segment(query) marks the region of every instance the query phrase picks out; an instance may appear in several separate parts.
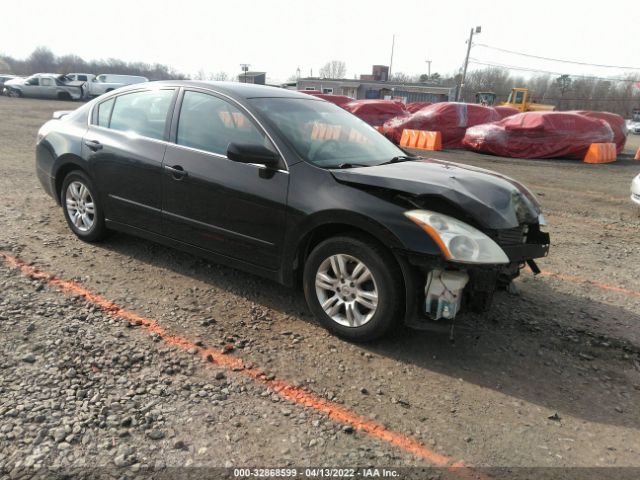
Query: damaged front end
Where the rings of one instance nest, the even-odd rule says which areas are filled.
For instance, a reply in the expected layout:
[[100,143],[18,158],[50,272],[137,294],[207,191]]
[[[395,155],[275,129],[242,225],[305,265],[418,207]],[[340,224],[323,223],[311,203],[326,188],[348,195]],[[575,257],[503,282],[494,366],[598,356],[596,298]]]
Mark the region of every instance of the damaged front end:
[[405,221],[394,221],[390,228],[402,240],[404,248],[395,252],[400,263],[407,289],[405,324],[419,328],[430,320],[452,319],[462,311],[484,311],[490,308],[495,289],[508,287],[527,263],[535,274],[539,272],[534,259],[547,256],[549,249],[549,234],[543,231],[545,223],[539,203],[533,193],[522,184],[498,173],[474,167],[437,160],[420,158],[414,161],[360,169],[338,170],[331,172],[337,180],[367,191],[400,209]]
[[453,320],[460,311],[484,312],[490,308],[496,289],[511,287],[511,283],[519,274],[520,269],[527,263],[535,274],[540,272],[534,260],[548,254],[550,240],[548,234],[540,229],[546,224],[541,213],[534,217],[532,208],[515,213],[521,223],[517,227],[502,229],[484,229],[474,226],[442,213],[421,209],[407,211],[405,215],[433,239],[443,253],[441,258],[410,253],[407,258],[413,269],[418,271],[414,293],[419,300],[414,302],[414,315],[406,317],[410,326],[421,328],[430,320]]

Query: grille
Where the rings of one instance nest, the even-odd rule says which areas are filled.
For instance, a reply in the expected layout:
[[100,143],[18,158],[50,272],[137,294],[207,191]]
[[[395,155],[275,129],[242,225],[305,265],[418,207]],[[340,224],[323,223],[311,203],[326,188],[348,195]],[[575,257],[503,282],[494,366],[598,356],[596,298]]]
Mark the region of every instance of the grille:
[[496,240],[499,245],[520,245],[526,242],[526,237],[528,229],[526,225],[522,225],[510,229],[496,230]]

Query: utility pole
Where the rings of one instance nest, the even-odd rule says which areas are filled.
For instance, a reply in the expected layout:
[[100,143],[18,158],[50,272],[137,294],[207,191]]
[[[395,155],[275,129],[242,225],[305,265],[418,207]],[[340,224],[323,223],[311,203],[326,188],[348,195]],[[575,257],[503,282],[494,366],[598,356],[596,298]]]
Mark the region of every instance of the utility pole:
[[427,63],[428,67],[428,72],[427,79],[429,80],[431,76],[431,65],[432,61],[430,60],[426,60],[425,62]]
[[481,34],[481,26],[476,27],[471,29],[470,36],[468,40],[468,44],[467,51],[464,64],[462,76],[459,87],[456,97],[456,101],[460,101],[462,98],[462,94],[467,71],[468,64],[472,42],[474,33],[474,29],[476,34]]
[[392,45],[390,63],[389,68],[387,81],[390,81],[392,72],[393,57],[394,53],[395,37],[395,33],[392,38]]

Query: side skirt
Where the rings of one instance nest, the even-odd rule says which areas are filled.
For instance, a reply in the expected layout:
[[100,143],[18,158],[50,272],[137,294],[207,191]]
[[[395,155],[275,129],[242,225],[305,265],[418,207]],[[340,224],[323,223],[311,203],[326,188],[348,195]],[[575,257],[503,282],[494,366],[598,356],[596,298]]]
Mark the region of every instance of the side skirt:
[[215,263],[217,263],[263,277],[270,280],[283,284],[281,271],[267,269],[223,255],[218,254],[208,250],[179,241],[163,235],[140,229],[136,227],[107,219],[105,219],[106,228],[139,237],[170,247],[205,258]]

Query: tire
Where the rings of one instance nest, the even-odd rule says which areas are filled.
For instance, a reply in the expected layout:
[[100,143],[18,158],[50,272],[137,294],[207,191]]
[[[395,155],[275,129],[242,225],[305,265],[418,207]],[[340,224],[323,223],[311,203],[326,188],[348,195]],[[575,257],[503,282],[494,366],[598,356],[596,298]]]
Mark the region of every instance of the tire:
[[65,218],[69,227],[75,235],[83,241],[96,242],[105,238],[108,232],[105,226],[103,211],[97,196],[97,191],[91,179],[83,172],[79,170],[74,170],[65,177],[61,191],[61,202]]
[[18,90],[12,89],[8,89],[7,92],[7,96],[15,98],[19,98],[22,97],[22,93]]
[[59,92],[58,95],[58,100],[67,101],[72,101],[72,98],[70,94],[66,92]]
[[[364,237],[356,236],[341,236],[327,239],[315,247],[306,260],[303,275],[303,285],[306,301],[311,311],[324,327],[336,335],[350,341],[363,342],[374,340],[387,334],[400,323],[404,304],[404,288],[401,273],[396,261],[386,249]],[[343,275],[336,274],[336,270],[343,272]]]

